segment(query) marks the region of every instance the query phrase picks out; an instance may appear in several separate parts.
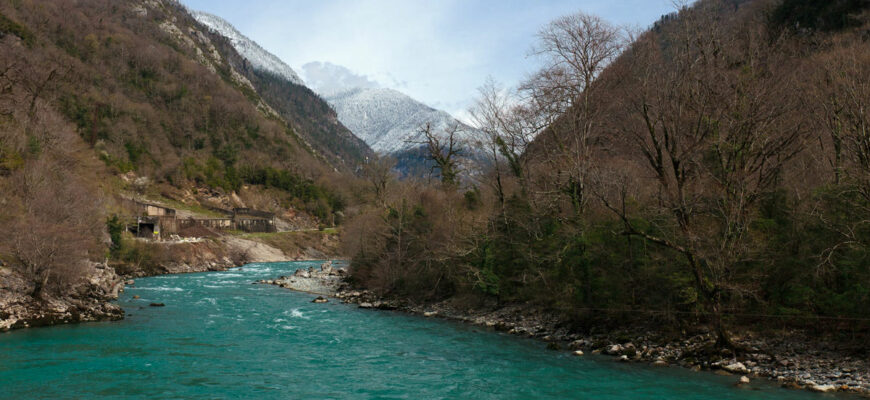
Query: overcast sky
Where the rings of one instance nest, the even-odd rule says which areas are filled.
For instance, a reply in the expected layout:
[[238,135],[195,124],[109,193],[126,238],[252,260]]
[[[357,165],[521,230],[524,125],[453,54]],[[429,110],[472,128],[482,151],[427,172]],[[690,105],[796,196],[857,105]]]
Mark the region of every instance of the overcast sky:
[[477,89],[490,75],[505,86],[512,87],[537,68],[537,59],[527,56],[538,30],[554,18],[579,11],[596,14],[612,22],[646,28],[661,16],[673,10],[672,0],[399,0],[180,0],[189,8],[213,13],[229,21],[241,32],[281,58],[303,76],[302,65],[317,60],[343,66],[384,86],[394,88],[430,105],[460,116],[473,100]]

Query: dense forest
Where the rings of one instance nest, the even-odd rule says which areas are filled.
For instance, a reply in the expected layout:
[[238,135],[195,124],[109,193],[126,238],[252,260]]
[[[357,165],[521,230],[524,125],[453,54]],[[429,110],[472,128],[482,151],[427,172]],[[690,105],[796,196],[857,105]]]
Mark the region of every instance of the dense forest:
[[[437,185],[391,179],[388,159],[366,165],[370,205],[344,230],[344,243],[353,260],[354,280],[385,295],[424,301],[451,299],[460,302],[528,303],[563,315],[568,321],[622,323],[638,319],[707,322],[716,330],[721,345],[729,345],[728,327],[751,322],[770,322],[832,328],[851,318],[866,318],[870,299],[870,209],[870,6],[867,1],[754,0],[703,0],[664,17],[647,31],[633,32],[586,13],[565,16],[540,29],[534,53],[546,65],[515,90],[487,81],[472,112],[482,132],[475,145],[488,155],[479,173],[460,181],[444,179]],[[431,158],[455,165],[445,146],[430,146]]]

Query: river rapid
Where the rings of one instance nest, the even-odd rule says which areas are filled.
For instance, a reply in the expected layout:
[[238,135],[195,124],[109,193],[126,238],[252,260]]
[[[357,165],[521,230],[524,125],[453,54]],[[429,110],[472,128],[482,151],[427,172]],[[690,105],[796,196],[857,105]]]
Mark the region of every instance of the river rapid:
[[[363,309],[333,300],[325,304],[310,303],[315,296],[251,282],[290,274],[297,269],[320,265],[316,262],[253,264],[228,271],[140,278],[117,301],[127,312],[126,320],[21,330],[0,334],[0,399],[114,398],[133,399],[438,399],[813,399],[845,397],[782,389],[759,378],[743,388],[734,386],[737,376],[725,376],[673,367],[653,367],[615,362],[613,358],[601,356],[576,357],[566,352],[548,351],[544,343],[453,322],[398,313]],[[165,307],[149,307],[152,302],[165,303]]]

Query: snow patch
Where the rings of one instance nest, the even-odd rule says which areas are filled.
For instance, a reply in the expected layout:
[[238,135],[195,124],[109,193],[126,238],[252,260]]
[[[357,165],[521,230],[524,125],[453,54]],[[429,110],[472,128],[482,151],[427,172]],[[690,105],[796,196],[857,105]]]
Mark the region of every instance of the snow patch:
[[225,20],[215,15],[204,12],[191,10],[190,13],[197,21],[230,40],[233,46],[238,52],[242,56],[250,62],[254,68],[270,72],[286,79],[298,85],[305,85],[295,71],[275,55],[270,53],[261,47],[256,43],[238,31],[235,27]]

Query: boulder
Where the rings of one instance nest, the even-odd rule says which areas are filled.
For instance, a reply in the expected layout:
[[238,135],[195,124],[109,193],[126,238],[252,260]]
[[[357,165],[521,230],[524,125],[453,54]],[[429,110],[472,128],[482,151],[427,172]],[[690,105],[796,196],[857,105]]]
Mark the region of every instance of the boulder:
[[836,386],[830,384],[826,384],[822,385],[812,383],[808,387],[811,391],[820,392],[832,392],[837,390]]
[[373,304],[368,302],[363,302],[359,304],[359,308],[373,308]]
[[748,369],[743,363],[739,362],[734,362],[736,363],[729,364],[722,367],[723,370],[733,373],[740,373],[742,374],[749,373]]
[[328,274],[332,274],[334,271],[331,261],[324,262],[326,263],[321,264],[321,272]]
[[134,285],[135,281],[131,279],[132,280],[128,280],[124,283],[129,286],[130,285]]
[[301,269],[299,269],[295,271],[294,276],[302,278],[310,278],[311,276],[310,272],[307,270]]
[[747,376],[743,375],[745,376],[741,376],[738,381],[738,384],[748,384],[750,383],[750,379]]
[[572,353],[577,356],[581,356],[585,354],[584,353],[582,350],[576,350]]
[[664,366],[668,366],[668,363],[662,359],[657,359],[651,364],[654,366],[658,366],[662,367]]
[[321,296],[319,296],[313,300],[312,299],[312,303],[327,303],[328,301],[329,300]]
[[576,340],[571,342],[568,346],[571,349],[577,350],[583,348],[585,348],[587,344],[585,340],[579,339],[581,340]]

